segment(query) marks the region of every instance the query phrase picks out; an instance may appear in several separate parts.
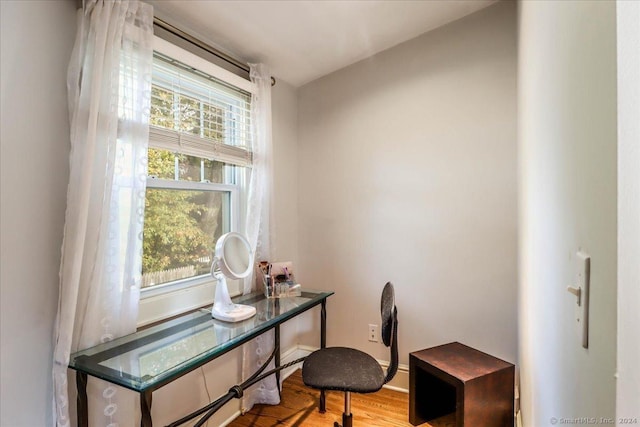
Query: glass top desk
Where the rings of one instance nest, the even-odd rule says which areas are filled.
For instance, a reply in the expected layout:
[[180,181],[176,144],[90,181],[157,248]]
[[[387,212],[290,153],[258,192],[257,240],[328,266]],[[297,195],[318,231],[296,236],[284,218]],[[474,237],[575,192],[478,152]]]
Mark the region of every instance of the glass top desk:
[[[234,324],[212,319],[210,310],[202,309],[100,345],[72,354],[69,367],[77,371],[76,380],[78,392],[78,426],[88,427],[88,407],[86,389],[88,375],[113,383],[140,393],[141,426],[151,426],[151,397],[153,391],[215,359],[271,329],[275,329],[275,365],[280,367],[279,330],[280,324],[316,306],[321,304],[321,348],[326,347],[326,300],[334,292],[303,289],[301,296],[272,299],[267,299],[263,293],[254,293],[234,298],[234,302],[255,306],[258,313],[251,318]],[[324,395],[321,394],[320,409],[324,410]],[[279,371],[276,375],[279,381]]]

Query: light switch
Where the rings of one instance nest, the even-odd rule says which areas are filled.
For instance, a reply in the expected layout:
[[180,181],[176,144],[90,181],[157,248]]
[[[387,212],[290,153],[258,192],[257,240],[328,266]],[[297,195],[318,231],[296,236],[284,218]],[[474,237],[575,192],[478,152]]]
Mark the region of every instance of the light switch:
[[575,296],[576,303],[574,307],[575,319],[577,326],[578,334],[582,347],[588,348],[589,299],[590,275],[590,256],[580,250],[576,255],[576,273],[573,285],[567,287],[567,290]]

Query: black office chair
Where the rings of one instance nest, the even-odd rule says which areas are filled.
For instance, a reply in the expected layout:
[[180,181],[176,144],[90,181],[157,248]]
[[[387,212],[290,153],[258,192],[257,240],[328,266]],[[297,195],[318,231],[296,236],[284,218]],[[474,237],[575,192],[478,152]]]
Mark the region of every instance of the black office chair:
[[[326,390],[335,390],[345,392],[345,404],[342,427],[352,427],[352,416],[350,408],[351,400],[351,392],[362,393],[371,393],[379,390],[396,375],[398,364],[397,326],[398,324],[393,285],[388,282],[383,289],[381,300],[381,315],[382,319],[381,332],[382,341],[390,350],[390,363],[385,375],[379,363],[371,356],[361,351],[355,349],[342,347],[331,347],[318,350],[309,355],[303,363],[302,374],[304,384],[315,389]],[[340,427],[339,423],[335,422],[333,427]]]

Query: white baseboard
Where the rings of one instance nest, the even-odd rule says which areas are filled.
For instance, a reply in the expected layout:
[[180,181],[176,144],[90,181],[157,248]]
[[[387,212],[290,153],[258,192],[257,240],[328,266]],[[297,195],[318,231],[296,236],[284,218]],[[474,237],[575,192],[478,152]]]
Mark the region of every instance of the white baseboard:
[[[408,365],[399,364],[397,372],[394,378],[389,383],[384,385],[383,388],[405,393],[409,393],[409,369]],[[389,362],[377,360],[385,371],[388,368]]]
[[[283,365],[292,362],[298,358],[302,358],[307,356],[317,349],[312,347],[300,345],[297,345],[289,349],[284,352],[281,357],[281,364]],[[282,370],[281,379],[283,381],[287,378],[297,370],[302,368],[302,362]]]
[[238,410],[228,418],[220,424],[220,427],[225,427],[232,423],[233,421],[241,415],[241,411],[239,410]]

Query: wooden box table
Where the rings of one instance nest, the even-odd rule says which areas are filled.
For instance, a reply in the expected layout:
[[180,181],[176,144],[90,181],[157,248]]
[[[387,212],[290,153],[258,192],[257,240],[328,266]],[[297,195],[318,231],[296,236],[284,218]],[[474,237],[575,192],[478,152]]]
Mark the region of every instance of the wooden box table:
[[459,343],[455,342],[410,353],[409,416],[411,424],[416,425],[455,412],[456,416],[456,427],[514,427],[514,365]]

